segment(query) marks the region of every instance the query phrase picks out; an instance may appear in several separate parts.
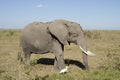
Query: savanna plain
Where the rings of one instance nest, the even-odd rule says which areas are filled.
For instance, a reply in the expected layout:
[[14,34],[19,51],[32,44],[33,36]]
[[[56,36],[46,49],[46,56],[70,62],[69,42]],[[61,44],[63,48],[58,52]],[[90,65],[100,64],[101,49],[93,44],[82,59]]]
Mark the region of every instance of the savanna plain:
[[94,53],[95,53],[95,56],[88,56],[88,61],[90,69],[88,71],[84,70],[83,71],[82,59],[82,55],[81,51],[78,46],[73,44],[65,46],[64,57],[65,61],[65,65],[69,65],[68,72],[69,73],[63,74],[59,74],[59,73],[54,71],[53,67],[54,61],[54,57],[55,57],[52,53],[44,54],[32,54],[30,61],[31,65],[30,67],[24,64],[20,64],[20,63],[17,59],[18,52],[22,50],[20,49],[19,44],[20,30],[0,30],[0,80],[120,80],[120,30],[85,30],[85,37],[88,45],[88,49]]

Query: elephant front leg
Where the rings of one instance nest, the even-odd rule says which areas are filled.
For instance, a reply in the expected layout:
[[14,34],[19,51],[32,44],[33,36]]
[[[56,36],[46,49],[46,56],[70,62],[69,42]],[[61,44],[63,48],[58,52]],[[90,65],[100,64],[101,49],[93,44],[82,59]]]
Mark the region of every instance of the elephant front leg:
[[61,54],[56,53],[55,57],[56,55],[54,65],[55,70],[60,71],[60,70],[64,69],[64,65],[65,63],[64,62],[63,53]]
[[55,56],[54,65],[54,69],[55,71],[59,71],[59,66],[58,65],[57,58]]
[[55,41],[57,42],[54,42],[54,47],[53,48],[55,56],[54,67],[55,70],[59,71],[63,69],[64,69],[64,64],[65,64],[64,60],[63,49],[64,45],[63,47],[59,42]]

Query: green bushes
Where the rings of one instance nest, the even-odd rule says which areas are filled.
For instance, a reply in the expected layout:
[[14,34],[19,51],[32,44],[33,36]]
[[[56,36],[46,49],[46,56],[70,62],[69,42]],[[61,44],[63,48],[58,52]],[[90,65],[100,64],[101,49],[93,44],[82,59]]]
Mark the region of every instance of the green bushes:
[[109,53],[105,56],[107,57],[107,61],[104,63],[103,64],[100,68],[105,69],[111,69],[120,71],[120,54],[113,53]]
[[20,30],[0,30],[0,37],[10,37],[15,36],[13,37],[18,36],[19,36],[19,34]]

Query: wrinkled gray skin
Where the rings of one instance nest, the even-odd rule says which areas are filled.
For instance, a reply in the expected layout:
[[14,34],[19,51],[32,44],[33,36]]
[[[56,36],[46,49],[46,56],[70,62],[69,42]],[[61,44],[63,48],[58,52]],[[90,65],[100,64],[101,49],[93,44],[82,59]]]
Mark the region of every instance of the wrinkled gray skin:
[[[64,68],[64,58],[63,54],[64,50],[64,45],[70,44],[71,43],[75,43],[75,44],[80,46],[86,51],[87,51],[87,47],[86,42],[84,38],[84,34],[82,29],[80,25],[74,22],[72,22],[65,20],[54,20],[56,21],[44,23],[40,22],[36,22],[29,24],[23,29],[21,33],[20,44],[22,47],[23,51],[25,55],[25,60],[27,60],[29,62],[30,57],[32,53],[38,54],[41,53],[39,54],[50,53],[54,53],[55,57],[54,68],[59,71]],[[87,55],[83,52],[83,62],[85,66],[86,69],[88,69]],[[73,54],[77,55],[74,53],[73,53]]]

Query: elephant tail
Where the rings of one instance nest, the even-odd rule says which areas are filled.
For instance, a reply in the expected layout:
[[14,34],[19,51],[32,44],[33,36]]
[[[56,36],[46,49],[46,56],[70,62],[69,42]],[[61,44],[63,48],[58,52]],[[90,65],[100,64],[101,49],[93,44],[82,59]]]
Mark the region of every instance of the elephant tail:
[[19,45],[19,49],[20,49],[18,53],[17,58],[18,61],[23,62],[23,60],[22,53],[23,53],[21,45]]

